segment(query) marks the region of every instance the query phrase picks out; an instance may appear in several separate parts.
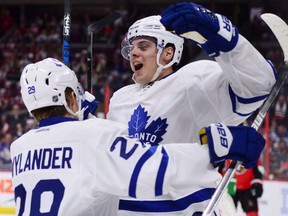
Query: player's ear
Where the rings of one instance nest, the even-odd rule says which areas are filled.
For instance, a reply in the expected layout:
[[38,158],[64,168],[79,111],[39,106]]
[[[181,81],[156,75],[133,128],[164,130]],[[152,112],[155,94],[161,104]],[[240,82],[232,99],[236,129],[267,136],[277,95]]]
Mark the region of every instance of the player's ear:
[[73,90],[71,93],[71,96],[72,100],[71,101],[72,105],[73,105],[77,104],[78,106],[77,99],[77,97],[75,93],[74,92]]
[[65,92],[65,95],[67,103],[70,109],[74,111],[76,110],[77,112],[78,108],[77,97],[75,93],[72,89],[68,88],[67,88]]
[[165,48],[164,47],[162,54],[163,62],[164,60],[165,64],[167,64],[173,59],[174,51],[173,47],[169,46]]

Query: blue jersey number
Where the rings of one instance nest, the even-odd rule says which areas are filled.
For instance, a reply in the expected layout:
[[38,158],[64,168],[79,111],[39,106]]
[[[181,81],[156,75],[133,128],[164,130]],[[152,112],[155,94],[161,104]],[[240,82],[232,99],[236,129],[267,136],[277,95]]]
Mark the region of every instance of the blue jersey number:
[[[65,188],[61,181],[58,179],[51,179],[47,180],[42,180],[38,182],[32,191],[32,197],[30,209],[30,216],[52,215],[58,215],[59,208],[64,195]],[[20,197],[20,207],[18,212],[18,216],[22,216],[24,211],[26,199],[26,193],[27,193],[22,183],[15,188],[15,203],[18,197],[19,199]],[[45,192],[52,192],[53,194],[53,200],[51,204],[50,211],[48,212],[41,213],[40,211],[41,199],[41,195]]]
[[117,137],[112,144],[110,150],[112,153],[115,149],[117,144],[118,145],[122,146],[121,147],[120,152],[120,157],[124,158],[126,160],[130,158],[137,148],[139,144],[137,143],[134,144],[133,148],[129,151],[127,153],[126,149],[127,151],[127,139],[126,139],[123,137]]

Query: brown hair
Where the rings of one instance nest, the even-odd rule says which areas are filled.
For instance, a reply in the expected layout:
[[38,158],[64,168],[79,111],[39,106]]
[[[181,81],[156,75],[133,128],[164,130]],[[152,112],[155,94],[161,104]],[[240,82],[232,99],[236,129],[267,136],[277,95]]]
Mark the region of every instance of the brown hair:
[[[69,113],[68,112],[64,106],[64,105],[62,106],[50,106],[41,108],[31,111],[31,112],[34,117],[38,122],[42,120],[51,117],[64,116]],[[67,87],[65,91],[65,97],[68,105],[70,104],[72,95],[71,93],[73,92],[74,93],[72,89],[68,87]]]

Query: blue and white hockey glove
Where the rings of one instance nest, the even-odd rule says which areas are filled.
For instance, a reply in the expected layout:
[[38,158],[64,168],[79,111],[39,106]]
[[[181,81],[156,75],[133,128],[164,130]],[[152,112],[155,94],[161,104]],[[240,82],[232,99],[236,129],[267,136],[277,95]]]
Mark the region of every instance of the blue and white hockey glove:
[[216,57],[220,55],[220,52],[228,52],[232,50],[236,45],[238,41],[238,32],[237,28],[233,25],[229,19],[222,15],[214,13],[200,5],[188,2],[184,2],[182,3],[177,3],[170,6],[162,13],[162,17],[161,22],[165,26],[167,30],[173,31],[177,34],[192,41],[201,47],[207,52],[209,56]]
[[265,140],[261,134],[251,127],[243,126],[227,126],[217,123],[219,124],[212,124],[208,127],[202,128],[199,133],[201,142],[203,144],[208,143],[210,158],[210,163],[220,163],[227,159],[241,161],[244,167],[247,169],[257,166],[257,162],[263,149],[265,145]]
[[83,120],[93,117],[94,117],[96,111],[99,103],[95,98],[94,95],[91,94],[87,91],[85,91],[84,99],[81,103],[81,110],[83,110]]

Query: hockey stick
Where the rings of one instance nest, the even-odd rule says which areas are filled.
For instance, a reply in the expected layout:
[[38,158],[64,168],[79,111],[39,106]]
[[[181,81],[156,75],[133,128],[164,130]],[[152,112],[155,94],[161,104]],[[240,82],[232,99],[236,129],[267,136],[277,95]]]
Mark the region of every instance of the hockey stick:
[[71,15],[71,0],[65,0],[64,5],[64,12],[63,29],[63,39],[62,54],[62,58],[64,63],[69,67],[70,67],[70,33]]
[[[284,54],[284,58],[285,66],[281,71],[278,78],[271,91],[268,97],[264,102],[259,111],[252,125],[250,126],[257,130],[258,130],[262,123],[266,115],[278,94],[282,86],[287,78],[288,72],[287,65],[288,67],[288,27],[286,23],[279,17],[273,14],[267,13],[261,15],[261,17],[269,27],[274,34],[278,41],[282,49]],[[230,165],[218,186],[202,215],[203,216],[212,216],[213,213],[219,201],[235,172],[237,167],[242,163],[238,161],[232,161]]]
[[93,35],[98,32],[105,26],[110,24],[119,18],[120,18],[121,14],[120,13],[115,11],[116,12],[114,12],[110,14],[98,21],[89,25],[88,28],[88,43],[87,62],[87,88],[88,90],[92,95],[93,91],[92,76],[93,60],[92,62],[93,56]]

